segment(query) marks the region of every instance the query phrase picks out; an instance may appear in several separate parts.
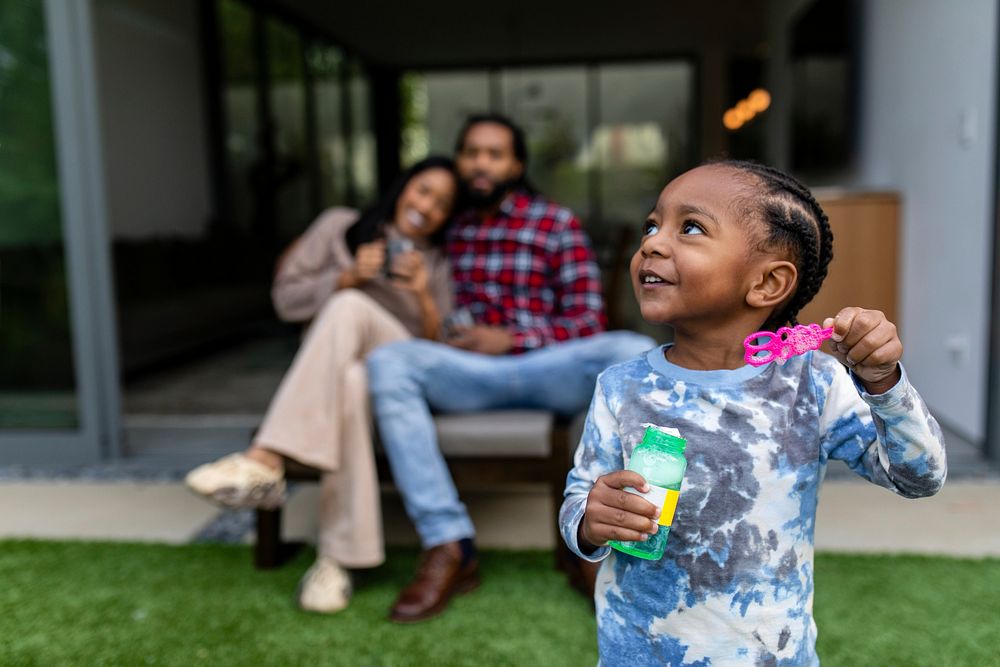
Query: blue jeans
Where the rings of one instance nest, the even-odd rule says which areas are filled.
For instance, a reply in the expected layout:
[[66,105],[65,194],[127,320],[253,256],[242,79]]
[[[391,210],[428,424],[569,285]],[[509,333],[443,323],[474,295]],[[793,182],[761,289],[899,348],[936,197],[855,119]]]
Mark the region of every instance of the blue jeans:
[[367,359],[374,417],[396,482],[407,511],[420,536],[424,549],[475,535],[475,531],[464,504],[460,500],[437,441],[431,410],[442,412],[463,412],[504,409],[535,409],[552,411],[569,416],[585,410],[590,402],[598,373],[613,364],[631,359],[657,345],[651,338],[620,330],[560,343],[520,355],[494,356],[465,351],[440,343],[424,340],[409,340],[387,344],[374,350]]

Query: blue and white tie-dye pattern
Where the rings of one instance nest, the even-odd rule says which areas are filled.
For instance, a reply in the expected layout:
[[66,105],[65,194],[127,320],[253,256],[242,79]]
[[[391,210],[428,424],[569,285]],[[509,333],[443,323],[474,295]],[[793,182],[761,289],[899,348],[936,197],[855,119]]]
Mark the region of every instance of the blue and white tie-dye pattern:
[[[592,562],[605,559],[597,579],[596,602],[600,659],[603,665],[816,665],[816,628],[812,617],[814,527],[819,488],[828,459],[843,459],[858,474],[907,498],[933,495],[945,481],[945,451],[940,429],[905,376],[886,394],[869,396],[834,358],[816,351],[791,359],[785,364],[717,371],[690,371],[667,362],[661,347],[644,357],[611,367],[599,377],[573,470],[569,474],[560,520],[563,537],[574,552]],[[587,556],[580,552],[576,539],[589,491],[600,476],[625,468],[632,449],[641,441],[645,423],[677,428],[687,440],[688,466],[664,558],[647,562],[604,547]]]

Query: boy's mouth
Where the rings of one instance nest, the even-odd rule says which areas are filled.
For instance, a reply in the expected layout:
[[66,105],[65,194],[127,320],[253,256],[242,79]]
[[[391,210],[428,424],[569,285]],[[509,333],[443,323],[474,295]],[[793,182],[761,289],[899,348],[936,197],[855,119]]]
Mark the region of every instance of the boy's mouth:
[[655,273],[647,269],[639,270],[638,276],[639,282],[643,287],[650,287],[670,284],[667,280]]

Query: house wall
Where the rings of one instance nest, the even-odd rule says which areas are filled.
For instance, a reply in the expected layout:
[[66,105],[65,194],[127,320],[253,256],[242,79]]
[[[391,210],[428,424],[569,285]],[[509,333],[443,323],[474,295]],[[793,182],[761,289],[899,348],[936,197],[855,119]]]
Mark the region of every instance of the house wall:
[[903,197],[899,323],[907,371],[936,416],[962,436],[979,443],[985,437],[990,288],[992,284],[995,185],[998,1],[974,0],[943,4],[936,0],[867,0],[863,5],[858,157],[855,171],[847,183],[864,188],[897,190]]
[[166,2],[154,0],[94,0],[94,42],[96,47],[106,187],[111,235],[115,240],[157,237],[199,237],[205,232],[211,213],[209,158],[197,0]]

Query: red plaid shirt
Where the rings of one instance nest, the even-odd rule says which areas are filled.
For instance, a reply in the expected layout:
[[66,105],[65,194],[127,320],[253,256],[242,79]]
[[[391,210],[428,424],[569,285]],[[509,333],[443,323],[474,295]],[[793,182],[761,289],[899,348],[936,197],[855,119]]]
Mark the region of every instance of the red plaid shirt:
[[570,210],[524,192],[516,192],[503,202],[496,216],[481,220],[473,210],[460,214],[449,228],[447,248],[452,265],[456,293],[454,306],[468,308],[477,323],[505,327],[513,334],[513,353],[519,353],[569,339],[585,337],[603,331],[606,323],[599,270],[588,238],[577,219]]

